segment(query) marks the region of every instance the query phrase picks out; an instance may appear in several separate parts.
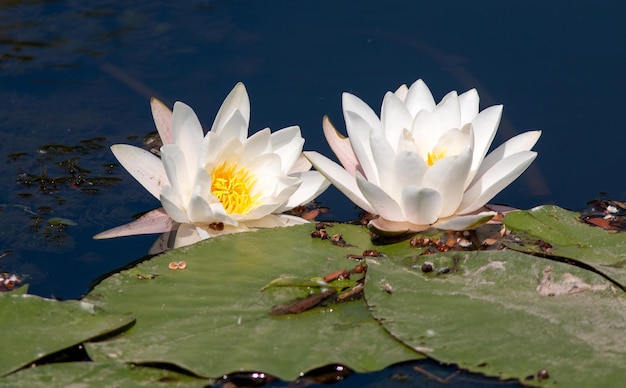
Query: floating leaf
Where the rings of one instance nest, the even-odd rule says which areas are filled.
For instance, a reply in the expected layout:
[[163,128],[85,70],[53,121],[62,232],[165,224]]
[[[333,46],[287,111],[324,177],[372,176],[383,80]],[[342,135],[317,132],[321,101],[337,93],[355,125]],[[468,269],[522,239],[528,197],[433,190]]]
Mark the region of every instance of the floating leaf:
[[19,289],[9,293],[0,293],[0,332],[3,336],[0,357],[0,376],[4,375],[30,364],[41,358],[97,337],[113,332],[131,324],[135,318],[129,314],[108,314],[90,303],[81,301],[58,301],[25,294]]
[[205,387],[213,382],[210,380],[202,379],[158,368],[145,367],[113,362],[104,363],[84,362],[69,362],[44,365],[34,368],[28,368],[0,379],[0,385],[5,386],[37,388],[62,387],[112,386],[123,387],[156,387],[160,386],[188,388],[195,387]]
[[530,210],[510,213],[504,218],[504,222],[508,228],[520,233],[527,238],[505,244],[513,249],[524,252],[543,255],[560,261],[567,260],[582,263],[605,275],[626,290],[626,273],[624,253],[626,249],[626,234],[604,230],[581,222],[579,214],[554,206],[541,206]]
[[[313,225],[305,225],[252,232],[209,239],[192,246],[169,252],[142,263],[132,271],[123,271],[106,279],[89,293],[86,300],[96,303],[109,311],[132,312],[137,315],[137,324],[129,331],[115,338],[85,345],[90,357],[98,362],[114,360],[135,363],[170,363],[201,376],[217,376],[238,371],[261,371],[286,380],[293,380],[303,372],[330,364],[342,364],[360,372],[378,370],[397,362],[424,357],[390,337],[371,316],[362,300],[340,303],[330,303],[298,314],[270,315],[273,307],[302,297],[302,287],[273,287],[261,293],[262,287],[282,276],[293,276],[306,279],[322,277],[331,272],[355,266],[358,262],[345,256],[373,248],[366,230],[362,227],[339,225],[328,228],[334,234],[341,234],[351,247],[340,247],[327,240],[310,238]],[[186,269],[169,270],[169,263],[186,261]],[[157,275],[148,281],[138,279],[137,272]],[[395,250],[394,245],[383,249]]]
[[[574,266],[526,255],[513,250],[437,254],[421,256],[392,257],[388,260],[369,259],[365,290],[365,297],[372,313],[394,337],[411,347],[443,362],[458,364],[462,368],[495,376],[516,378],[529,383],[538,383],[537,373],[543,369],[548,372],[550,385],[557,383],[561,386],[617,386],[623,383],[623,366],[626,359],[626,313],[624,293],[601,276]],[[433,262],[435,270],[426,274],[420,269],[425,260]]]

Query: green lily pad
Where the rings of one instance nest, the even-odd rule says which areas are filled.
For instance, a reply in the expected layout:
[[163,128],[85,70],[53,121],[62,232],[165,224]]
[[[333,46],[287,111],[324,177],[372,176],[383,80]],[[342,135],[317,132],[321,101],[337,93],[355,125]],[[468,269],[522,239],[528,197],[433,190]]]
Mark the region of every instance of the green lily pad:
[[[617,386],[623,382],[623,366],[626,359],[626,299],[623,291],[598,274],[574,266],[508,250],[451,253],[417,256],[392,257],[388,260],[369,259],[365,290],[365,297],[372,313],[394,337],[416,350],[444,362],[457,364],[462,368],[504,378],[516,378],[528,383],[537,383],[539,370],[546,370],[550,376],[542,382],[557,383],[561,386]],[[421,268],[425,260],[433,261],[435,270],[424,274]]]
[[35,368],[28,368],[0,379],[0,386],[13,387],[47,388],[52,387],[87,387],[100,386],[105,387],[109,386],[128,387],[158,387],[163,386],[184,388],[205,387],[214,381],[194,377],[158,368],[145,367],[113,362],[104,363],[86,362],[66,362],[39,366]]
[[0,354],[0,377],[30,364],[46,356],[89,340],[118,330],[129,325],[135,320],[131,314],[108,314],[90,303],[82,301],[58,301],[25,294],[20,288],[12,292],[0,294],[0,332],[3,336]]
[[[504,222],[507,227],[528,238],[517,241],[506,243],[508,247],[519,251],[541,255],[559,260],[567,259],[587,265],[606,276],[626,290],[626,260],[624,256],[626,249],[626,234],[617,232],[609,231],[583,223],[580,219],[580,214],[557,207],[557,206],[539,206],[527,211],[519,211],[510,213],[504,218]],[[537,238],[549,244],[535,243]]]
[[[358,254],[373,248],[366,230],[362,227],[338,225],[328,229],[329,234],[342,234],[351,247],[339,247],[326,240],[311,238],[313,224],[259,231],[210,239],[189,247],[172,251],[139,264],[136,268],[113,275],[94,288],[85,299],[110,311],[135,313],[137,317],[137,324],[117,338],[85,344],[90,357],[97,361],[122,361],[132,363],[169,363],[185,369],[199,376],[216,376],[239,371],[261,371],[286,380],[293,380],[306,371],[329,364],[342,364],[360,372],[379,370],[394,363],[424,357],[390,337],[371,316],[362,300],[340,303],[328,303],[299,314],[271,315],[272,307],[320,291],[295,282],[293,287],[270,287],[264,291],[260,290],[277,278],[293,276],[303,279],[313,279],[334,271],[353,268],[357,262],[344,256],[349,253]],[[186,269],[169,269],[170,263],[185,261]]]

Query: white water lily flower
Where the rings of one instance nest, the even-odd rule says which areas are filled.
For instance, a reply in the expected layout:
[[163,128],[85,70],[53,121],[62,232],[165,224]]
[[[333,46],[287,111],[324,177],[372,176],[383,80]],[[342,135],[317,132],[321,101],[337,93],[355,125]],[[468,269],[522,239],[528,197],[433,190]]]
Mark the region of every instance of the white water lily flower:
[[399,233],[420,231],[432,227],[451,230],[470,229],[490,220],[497,213],[488,211],[480,211],[486,203],[524,172],[536,157],[536,152],[530,151],[540,136],[541,131],[530,131],[510,139],[485,157],[496,133],[502,115],[502,105],[492,106],[479,112],[479,97],[475,88],[459,95],[454,91],[449,93],[437,104],[425,83],[419,79],[409,88],[404,84],[394,92],[388,92],[383,99],[380,119],[369,106],[357,97],[348,93],[343,94],[343,109],[348,137],[342,136],[325,116],[323,123],[324,135],[344,168],[316,152],[304,152],[311,163],[354,203],[366,211],[380,216],[369,224],[378,233]]
[[306,223],[305,219],[281,213],[310,202],[331,184],[317,171],[310,171],[311,165],[302,155],[303,140],[299,127],[293,126],[271,133],[268,127],[248,137],[248,127],[250,111],[249,97],[243,83],[238,83],[221,106],[210,131],[205,135],[197,116],[190,107],[177,101],[172,112],[156,99],[152,100],[153,117],[164,145],[160,149],[161,158],[141,148],[122,144],[111,146],[113,153],[124,167],[154,196],[161,201],[163,207],[152,211],[129,224],[95,235],[97,239],[139,234],[166,232],[152,249],[154,251],[187,245],[212,236],[249,230]]

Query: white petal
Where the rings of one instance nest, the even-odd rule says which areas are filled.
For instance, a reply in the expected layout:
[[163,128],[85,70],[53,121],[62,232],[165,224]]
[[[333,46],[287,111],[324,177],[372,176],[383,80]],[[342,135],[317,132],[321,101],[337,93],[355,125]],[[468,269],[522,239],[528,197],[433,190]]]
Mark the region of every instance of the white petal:
[[363,170],[368,180],[376,184],[379,184],[378,174],[373,157],[370,144],[370,131],[374,130],[361,116],[349,111],[345,112],[347,131],[352,147]]
[[430,129],[440,136],[442,135],[450,129],[455,128],[461,129],[461,114],[457,92],[453,91],[450,92],[442,99],[433,112],[437,116],[436,125]]
[[200,147],[202,143],[204,135],[201,125],[194,111],[187,105],[181,102],[175,102],[172,119],[172,127],[174,142],[181,150],[185,156],[188,171],[192,171],[196,169],[198,165],[198,159]]
[[384,135],[392,147],[396,148],[404,129],[410,129],[412,126],[412,122],[413,118],[408,110],[401,100],[397,96],[390,92],[388,92],[384,98],[381,110],[381,121]]
[[195,226],[189,224],[185,224],[180,226],[176,232],[174,247],[172,248],[178,248],[190,245],[199,241],[202,239],[196,230]]
[[158,199],[160,195],[161,188],[166,185],[170,185],[162,161],[155,155],[141,148],[124,144],[111,145],[111,150],[122,166],[151,194]]
[[374,210],[374,214],[377,214],[386,219],[392,221],[405,221],[406,219],[400,205],[387,193],[381,188],[375,184],[366,180],[359,172],[356,176],[357,185],[363,195]]
[[379,131],[370,131],[370,145],[375,167],[377,168],[377,175],[379,176],[380,186],[392,190],[393,188],[393,177],[390,173],[393,169],[395,157],[396,153],[383,134]]
[[192,189],[193,183],[191,174],[195,173],[197,168],[195,166],[189,170],[186,158],[187,156],[179,146],[174,144],[169,144],[161,147],[161,159],[171,186],[180,196],[182,202],[186,202],[188,199]]
[[408,88],[406,84],[404,84],[399,87],[398,88],[394,93],[403,103],[405,102],[408,94],[409,89]]
[[476,89],[472,89],[458,96],[459,102],[461,115],[461,119],[460,121],[462,125],[469,123],[478,115],[479,111],[479,96]]
[[434,111],[436,104],[431,92],[423,80],[419,79],[410,86],[405,102],[406,107],[414,118],[421,110]]
[[460,231],[472,229],[477,227],[487,222],[494,217],[498,213],[494,212],[482,212],[478,214],[467,215],[463,216],[455,216],[441,219],[436,223],[432,226],[439,229],[444,230],[449,230]]
[[240,142],[244,142],[247,137],[248,131],[248,121],[245,119],[240,111],[234,111],[230,117],[222,123],[222,125],[214,132],[227,142],[228,140],[232,139],[236,139]]
[[346,112],[352,112],[359,116],[367,123],[369,127],[377,129],[381,128],[380,120],[375,112],[364,102],[359,98],[349,93],[343,93],[342,98],[342,104],[344,115],[344,120],[346,121],[346,125],[348,125],[348,121],[346,118]]
[[428,168],[428,167],[420,155],[414,152],[402,152],[396,156],[391,173],[393,178],[392,195],[398,201],[400,201],[402,197],[402,191],[405,186],[412,185],[420,187],[424,176]]
[[407,220],[413,224],[422,225],[430,225],[437,221],[439,216],[442,204],[442,197],[438,191],[428,188],[419,188],[413,185],[409,185],[404,188],[402,194],[402,204]]
[[246,131],[239,134],[240,141],[243,142],[247,136],[247,131],[250,115],[250,104],[247,91],[243,83],[238,82],[223,102],[218,112],[211,128],[211,132],[219,133],[221,129],[231,117],[235,111],[239,111],[239,113],[245,122],[245,127]]
[[468,146],[466,150],[457,156],[447,157],[437,162],[426,171],[422,182],[422,186],[431,188],[437,191],[442,197],[442,205],[440,210],[439,217],[446,217],[455,214],[464,196],[465,182],[470,166],[471,155],[471,150]]
[[152,115],[158,132],[162,142],[162,144],[172,144],[174,141],[172,130],[172,111],[159,100],[153,97],[150,102],[151,106]]
[[301,154],[305,140],[302,138],[300,128],[297,126],[293,126],[284,128],[272,133],[271,140],[273,152],[280,156],[282,163],[282,167],[281,171],[286,174],[288,173]]
[[516,153],[524,151],[529,151],[536,143],[541,135],[541,131],[529,131],[511,138],[486,156],[476,174],[474,180],[478,179],[481,176],[495,164],[499,161]]
[[[328,116],[324,116],[322,125],[324,134],[329,145],[347,172],[354,176],[356,171],[360,169],[360,164],[352,148],[350,140],[339,133],[329,120]],[[363,173],[361,168],[361,173]]]
[[307,171],[291,175],[303,180],[302,182],[296,191],[292,194],[287,202],[281,207],[274,212],[278,213],[293,209],[295,207],[306,204],[313,200],[328,188],[330,182],[322,174],[317,171]]
[[307,171],[311,169],[312,165],[301,152],[296,161],[288,172],[288,175]]
[[495,163],[492,167],[476,180],[476,182],[466,191],[462,202],[459,207],[458,214],[464,214],[472,212],[484,205],[502,190],[523,173],[536,157],[538,153],[530,151],[523,151],[510,156]]
[[337,164],[319,153],[311,151],[308,151],[303,153],[316,169],[318,171],[323,175],[338,189],[355,204],[367,212],[371,213],[375,213],[375,211],[362,194],[356,183],[355,178]]
[[244,164],[248,161],[260,155],[271,152],[272,150],[270,139],[271,135],[269,128],[265,128],[265,129],[258,131],[246,139],[243,145],[242,157],[242,161]]
[[164,186],[161,192],[160,199],[164,209],[173,220],[180,223],[189,223],[189,218],[186,213],[185,206],[177,191],[176,191],[169,186]]
[[494,138],[499,125],[502,113],[502,105],[495,105],[481,111],[472,122],[472,127],[474,134],[474,140],[472,165],[468,179],[466,184],[473,180]]
[[104,239],[125,236],[158,233],[162,233],[173,229],[177,226],[162,207],[149,212],[143,215],[137,219],[127,224],[99,233],[92,238],[96,239]]

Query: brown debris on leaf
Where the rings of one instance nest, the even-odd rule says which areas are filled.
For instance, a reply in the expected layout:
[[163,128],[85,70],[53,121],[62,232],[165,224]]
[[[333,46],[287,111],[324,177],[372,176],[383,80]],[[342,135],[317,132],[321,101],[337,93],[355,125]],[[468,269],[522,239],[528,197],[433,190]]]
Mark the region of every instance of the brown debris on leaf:
[[589,207],[581,212],[581,220],[586,223],[607,230],[622,231],[626,231],[626,203],[620,201],[603,199],[599,199],[588,202]]

